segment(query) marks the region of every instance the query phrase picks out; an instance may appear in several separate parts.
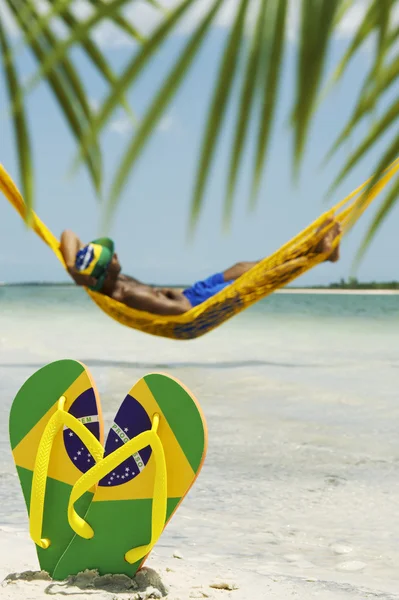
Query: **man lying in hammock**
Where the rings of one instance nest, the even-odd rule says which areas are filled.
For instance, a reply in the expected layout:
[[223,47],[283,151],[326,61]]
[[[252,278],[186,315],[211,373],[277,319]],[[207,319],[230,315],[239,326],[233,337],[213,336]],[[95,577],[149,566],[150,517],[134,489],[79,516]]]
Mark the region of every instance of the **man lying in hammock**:
[[[249,270],[260,261],[238,263],[223,272],[217,273],[183,290],[150,286],[122,273],[118,257],[114,250],[114,243],[108,238],[100,238],[85,246],[74,232],[67,230],[62,233],[60,248],[69,273],[77,285],[84,286],[108,296],[132,308],[160,315],[175,315],[182,314],[213,296]],[[299,269],[308,252],[326,254],[325,261],[336,262],[339,258],[339,245],[333,246],[333,242],[341,231],[340,223],[328,218],[319,229],[326,228],[326,232],[322,239],[302,256],[293,259],[275,268],[279,273],[283,269],[287,272],[291,269]]]

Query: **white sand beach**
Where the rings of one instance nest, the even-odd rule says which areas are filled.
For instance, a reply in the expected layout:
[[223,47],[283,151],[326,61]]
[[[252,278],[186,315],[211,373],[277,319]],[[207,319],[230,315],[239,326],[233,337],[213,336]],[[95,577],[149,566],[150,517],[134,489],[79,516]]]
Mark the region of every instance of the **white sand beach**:
[[[387,600],[395,600],[399,597],[396,584],[386,583],[377,591],[369,577],[361,574],[365,566],[358,561],[345,560],[348,547],[335,547],[336,560],[341,566],[335,581],[330,580],[327,571],[316,577],[309,574],[309,566],[303,558],[294,555],[290,557],[291,563],[298,563],[298,574],[293,576],[267,570],[263,573],[226,565],[206,556],[199,560],[185,560],[180,551],[165,557],[154,551],[145,566],[133,580],[121,575],[99,577],[96,572],[85,572],[64,582],[53,582],[46,573],[31,569],[36,563],[35,551],[25,532],[2,528],[0,532],[1,551],[0,596],[3,600],[40,600],[46,596],[79,598],[79,600],[143,600],[165,598],[169,600],[204,599],[219,600],[286,600],[293,598],[300,600],[364,600],[368,598],[383,598]],[[351,573],[356,583],[347,583],[345,573]]]
[[[169,600],[200,598],[235,600],[367,600],[399,600],[398,549],[399,448],[397,439],[399,372],[397,344],[398,302],[397,296],[301,295],[277,295],[238,316],[214,332],[194,342],[173,342],[148,336],[118,326],[95,309],[78,290],[17,290],[2,290],[0,328],[0,494],[0,600],[40,600],[49,595],[87,600],[134,600],[165,597]],[[29,538],[26,511],[9,447],[7,425],[11,402],[25,379],[44,364],[60,358],[76,358],[87,364],[97,383],[102,400],[106,423],[110,424],[124,394],[139,377],[151,371],[165,371],[177,377],[193,391],[204,410],[209,430],[209,450],[198,480],[164,532],[136,583],[122,577],[99,578],[92,572],[59,584],[37,573],[39,567],[33,543]],[[79,327],[79,346],[70,332]]]
[[[141,600],[165,598],[169,600],[203,599],[262,600],[286,600],[292,597],[301,600],[363,600],[377,596],[375,588],[368,588],[369,580],[360,574],[356,577],[357,585],[347,583],[344,576],[335,581],[324,579],[306,575],[309,566],[299,557],[295,557],[302,575],[292,576],[269,572],[262,573],[231,567],[205,556],[201,561],[187,560],[178,552],[168,557],[160,556],[155,550],[145,566],[133,580],[121,575],[99,577],[96,572],[85,572],[64,582],[53,582],[45,572],[31,571],[36,562],[35,551],[25,531],[1,529],[0,534],[1,547],[0,596],[3,600],[40,600],[46,596],[79,598],[79,600]],[[399,598],[396,585],[388,584],[379,590],[378,597],[393,600]],[[342,561],[342,556],[336,555],[340,561],[342,573],[362,571],[359,561]],[[294,554],[290,559],[295,562]]]

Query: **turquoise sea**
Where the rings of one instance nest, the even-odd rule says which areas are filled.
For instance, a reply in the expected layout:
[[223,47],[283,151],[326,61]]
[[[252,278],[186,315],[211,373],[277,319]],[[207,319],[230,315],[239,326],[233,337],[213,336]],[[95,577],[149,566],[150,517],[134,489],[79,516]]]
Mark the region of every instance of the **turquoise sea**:
[[366,576],[368,584],[380,589],[396,586],[399,552],[399,295],[303,294],[275,294],[199,340],[185,342],[165,340],[126,329],[102,314],[81,290],[70,287],[3,287],[0,293],[0,526],[27,527],[26,513],[8,445],[7,416],[14,396],[27,377],[46,363],[61,358],[76,358],[87,364],[94,375],[102,398],[106,421],[110,423],[124,395],[142,374],[159,370],[176,376],[193,391],[203,407],[209,427],[209,448],[205,466],[197,482],[157,546],[160,554],[177,549],[186,557],[223,562],[265,573],[273,572],[296,576],[305,576],[360,585]]

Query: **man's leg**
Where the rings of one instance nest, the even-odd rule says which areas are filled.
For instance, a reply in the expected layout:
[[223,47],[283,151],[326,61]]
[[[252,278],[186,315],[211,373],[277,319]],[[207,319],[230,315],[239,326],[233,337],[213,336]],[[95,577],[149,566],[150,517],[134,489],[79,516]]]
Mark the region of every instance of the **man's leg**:
[[235,280],[261,261],[249,261],[247,262],[243,262],[237,263],[223,272],[224,281],[231,281]]
[[[332,246],[335,239],[341,232],[341,226],[337,221],[335,224],[327,230],[325,235],[313,250],[314,252],[327,254],[325,261],[335,262],[339,260],[339,244],[332,250]],[[237,263],[223,272],[224,281],[233,281],[245,273],[261,261],[248,261]],[[290,265],[295,266],[300,266],[303,257],[299,257],[287,262],[287,264],[281,265],[276,269],[281,269],[281,267]],[[325,228],[335,220],[329,217],[321,226],[318,231]]]

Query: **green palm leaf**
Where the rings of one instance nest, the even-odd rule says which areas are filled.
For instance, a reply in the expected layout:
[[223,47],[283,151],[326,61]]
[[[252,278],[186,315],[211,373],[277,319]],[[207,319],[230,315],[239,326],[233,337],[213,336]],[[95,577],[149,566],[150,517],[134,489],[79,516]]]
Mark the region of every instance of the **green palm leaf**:
[[[94,121],[92,128],[85,133],[84,139],[85,143],[90,143],[92,139],[99,135],[101,131],[107,123],[109,118],[125,93],[131,87],[150,59],[159,49],[164,40],[197,0],[184,0],[172,11],[168,15],[154,31],[147,41],[129,63],[120,76],[102,105]],[[81,159],[80,154],[75,161],[75,168]]]
[[376,104],[381,98],[399,78],[399,55],[387,66],[381,69],[379,76],[373,87],[369,89],[368,93],[364,94],[359,94],[359,100],[354,110],[352,115],[347,124],[327,155],[327,160],[331,157],[346,140],[351,133],[364,116],[374,108]]
[[336,82],[341,78],[351,60],[359,49],[366,41],[373,32],[378,21],[378,15],[380,14],[377,5],[380,1],[378,0],[371,3],[347,50],[334,72],[332,80]]
[[[333,183],[333,189],[341,183],[342,181],[364,155],[377,141],[398,118],[399,120],[399,100],[395,100],[388,109],[383,117],[373,126],[363,142],[359,146],[349,157],[345,165]],[[378,179],[383,170],[389,166],[391,160],[386,162],[386,164],[376,171],[373,179],[371,185]]]
[[19,101],[20,89],[21,89],[16,68],[14,64],[11,49],[6,32],[0,18],[0,45],[2,61],[10,102],[12,104],[18,100],[19,110],[13,114],[13,121],[19,166],[20,177],[22,184],[22,189],[27,207],[27,220],[29,220],[33,203],[33,180],[32,157],[30,138],[24,104]]
[[[68,82],[58,70],[53,70],[48,75],[47,80],[61,107],[65,117],[76,140],[80,144],[83,137],[82,113],[77,112],[75,100]],[[88,170],[97,193],[100,193],[101,185],[101,164],[98,146],[95,144],[85,148],[83,153]],[[31,41],[30,47],[39,63],[44,61],[49,49],[42,36]],[[21,13],[16,6],[15,1],[10,0],[6,0],[21,30],[25,32],[29,29],[30,23],[30,19],[26,22],[21,19]],[[18,111],[18,105],[14,105],[13,109]],[[22,93],[17,99],[19,102],[22,97]]]
[[397,42],[399,37],[399,25],[394,28],[388,33],[388,37],[387,44],[389,48],[398,43]]
[[263,103],[260,121],[255,164],[251,190],[250,205],[253,207],[258,194],[270,137],[276,104],[281,70],[284,54],[284,36],[288,6],[288,0],[279,0],[275,14],[275,18],[271,22],[272,37],[270,51],[270,55],[267,67],[267,74],[264,81]]
[[[371,178],[367,186],[364,190],[362,194],[363,199],[358,205],[358,209],[360,212],[362,208],[367,199],[369,192],[378,181],[387,169],[389,169],[393,162],[398,159],[399,155],[399,135],[397,135],[389,146],[385,152],[374,170],[374,174]],[[357,211],[353,216],[353,220],[355,220],[357,216]]]
[[[49,26],[50,20],[49,13],[44,17],[38,13],[34,3],[29,1],[24,7],[22,11],[19,11],[19,19],[24,22],[29,24],[29,33],[26,41],[28,45],[34,39],[41,35],[46,42],[50,47],[54,47],[59,42],[52,32]],[[90,118],[91,110],[81,80],[69,58],[66,55],[58,67],[69,84],[77,102],[86,118]],[[60,0],[54,3],[52,12],[57,15],[61,10],[65,10],[65,5],[70,4],[70,0]]]
[[[104,2],[88,19],[80,21],[78,26],[74,28],[71,36],[66,39],[60,40],[56,47],[51,49],[41,62],[38,70],[31,78],[28,82],[25,88],[25,93],[29,93],[39,82],[63,60],[70,47],[79,43],[89,35],[91,30],[100,22],[111,16],[124,5],[131,0],[109,0],[109,2]],[[66,0],[58,0],[57,4],[68,1]],[[30,38],[29,43],[32,44],[34,40]]]
[[[145,37],[136,29],[132,23],[131,23],[122,15],[116,12],[110,15],[110,19],[122,30],[130,37],[138,42],[142,43],[145,41]],[[89,0],[89,1],[97,11],[98,6],[102,6],[105,4],[104,0]],[[155,2],[151,0],[147,0],[148,3],[160,9],[159,4],[157,7]]]
[[377,11],[376,24],[378,32],[378,42],[374,65],[372,72],[374,75],[378,77],[379,71],[384,59],[389,43],[389,32],[391,13],[396,0],[385,0],[382,2],[380,1],[376,3],[377,7]]
[[[92,63],[102,75],[106,81],[110,84],[111,87],[116,84],[117,78],[104,56],[96,44],[88,37],[82,40],[81,44],[82,50],[84,50]],[[69,28],[72,30],[78,25],[78,21],[70,11],[64,11],[62,18]],[[121,99],[121,103],[127,114],[129,114],[132,120],[135,121],[135,118],[129,104],[127,99],[123,96]]]
[[[76,102],[85,118],[90,121],[92,111],[82,82],[70,59],[66,55],[59,65],[59,72],[68,83]],[[49,47],[54,47],[57,43],[57,39],[48,27],[44,27],[43,30],[43,39],[45,40]],[[98,146],[95,151],[99,152]]]
[[246,73],[243,81],[239,108],[234,142],[231,154],[230,165],[227,182],[227,192],[224,207],[224,218],[226,225],[230,221],[233,205],[234,194],[238,177],[241,159],[247,136],[252,111],[254,103],[256,86],[259,67],[261,63],[262,51],[262,45],[266,21],[266,17],[268,13],[267,9],[270,5],[269,0],[262,0],[259,10],[251,47],[247,62]]
[[[153,6],[155,8],[162,12],[166,15],[169,14],[169,9],[156,0],[147,0],[147,2]],[[95,2],[95,0],[90,0],[93,2]]]
[[[40,35],[57,17],[64,18],[67,12],[75,21],[77,26],[81,23],[73,14],[70,10],[74,3],[74,0],[53,0],[49,10],[40,15],[34,26],[25,35],[19,46],[17,46],[16,51],[29,44],[35,37]],[[144,41],[143,37],[131,23],[120,14],[118,13],[116,7],[115,12],[108,13],[107,16],[111,20],[130,37],[140,43]],[[25,20],[33,10],[37,10],[37,4],[36,0],[24,0],[24,5],[21,6],[20,15],[21,19]],[[87,0],[91,3],[95,10],[91,18],[96,15],[99,7],[102,8],[101,14],[99,20],[104,19],[103,10],[106,9],[108,3],[103,0]],[[94,25],[99,22],[95,20]],[[153,4],[149,0],[147,2]]]
[[180,56],[179,60],[164,82],[142,120],[136,134],[133,137],[125,153],[112,183],[105,221],[109,221],[110,216],[119,198],[122,189],[127,179],[131,174],[137,160],[152,131],[156,126],[166,107],[175,95],[189,67],[193,61],[214,19],[224,0],[215,0],[212,7],[194,32]]
[[397,179],[378,210],[366,234],[356,255],[355,262],[355,268],[359,264],[371,242],[375,236],[380,227],[386,219],[396,203],[399,195],[399,179]]
[[341,0],[334,18],[334,27],[338,27],[341,23],[344,18],[347,14],[349,10],[353,7],[353,0]]
[[301,29],[300,47],[298,57],[296,102],[292,117],[294,129],[294,163],[297,171],[304,148],[305,140],[314,107],[322,75],[328,47],[332,35],[334,22],[341,0],[302,0]]
[[[364,82],[359,94],[360,99],[367,95],[373,87],[377,84],[380,77],[383,66],[384,59],[389,48],[389,30],[391,13],[393,4],[396,0],[384,0],[384,2],[377,2],[375,13],[375,27],[377,31],[378,39],[377,48],[374,59],[374,64]],[[370,111],[374,110],[374,106],[370,106]]]
[[26,0],[22,3],[18,0],[14,2],[18,11],[20,21],[26,23],[32,13],[38,14],[38,17],[33,25],[26,30],[21,32],[23,33],[21,41],[16,46],[14,51],[15,55],[23,50],[27,46],[38,36],[43,33],[43,29],[49,26],[52,20],[63,12],[71,4],[71,0],[55,0],[51,6],[50,10],[43,14],[37,13],[37,5],[35,6],[34,0]]
[[211,163],[216,149],[216,145],[222,126],[233,81],[237,71],[236,67],[240,52],[245,21],[249,2],[245,0],[241,0],[236,16],[225,47],[217,77],[217,82],[207,119],[207,124],[204,135],[192,202],[191,225],[192,227],[195,223],[202,205],[205,187],[209,175]]

